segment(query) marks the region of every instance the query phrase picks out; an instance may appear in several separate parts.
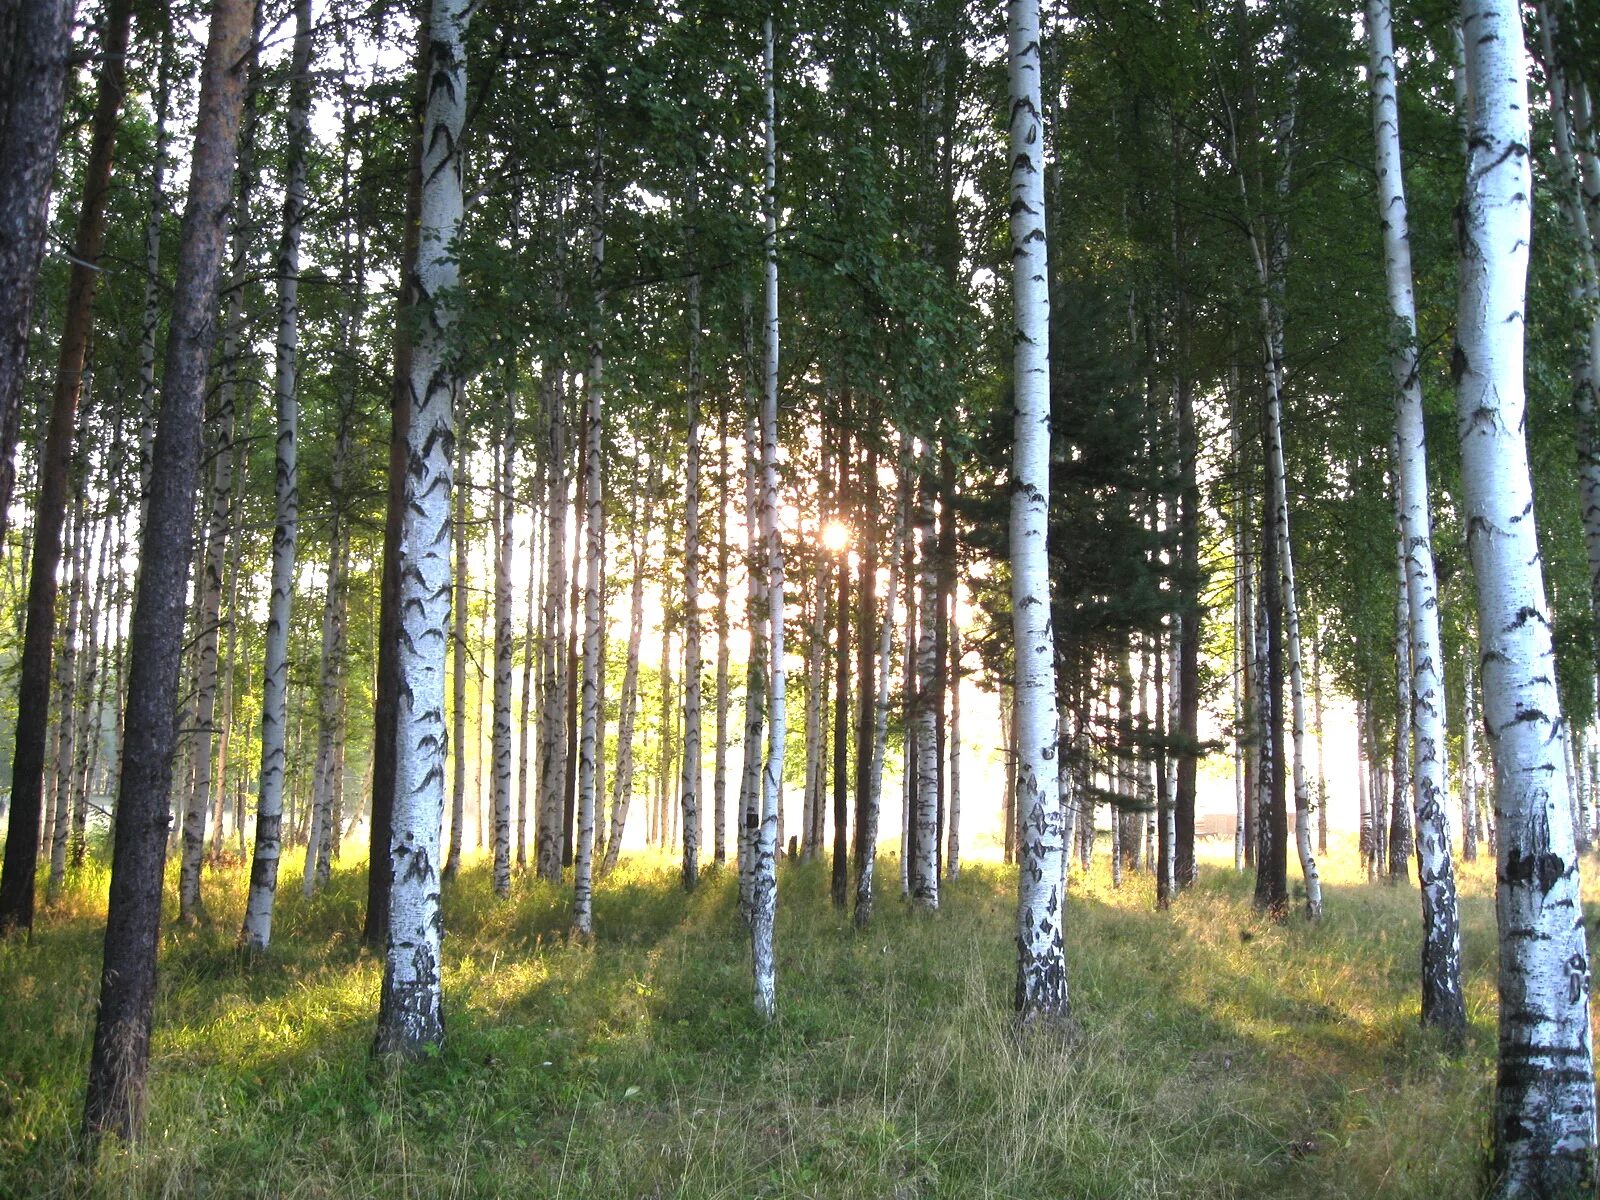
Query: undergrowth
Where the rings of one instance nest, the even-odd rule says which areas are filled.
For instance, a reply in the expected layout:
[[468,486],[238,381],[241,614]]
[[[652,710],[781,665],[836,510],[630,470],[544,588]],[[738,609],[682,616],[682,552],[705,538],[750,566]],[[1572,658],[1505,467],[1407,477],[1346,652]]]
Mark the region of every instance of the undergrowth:
[[507,902],[494,899],[486,862],[471,863],[445,892],[447,1045],[437,1057],[395,1072],[368,1058],[382,964],[358,945],[365,869],[347,861],[321,895],[303,900],[295,860],[285,860],[272,953],[250,961],[234,949],[247,872],[235,866],[207,877],[208,928],[164,927],[147,1135],[136,1147],[108,1145],[86,1164],[77,1132],[93,1017],[107,878],[92,867],[40,921],[31,941],[0,945],[0,1196],[563,1197],[1246,1197],[1470,1197],[1483,1194],[1494,1041],[1492,867],[1467,869],[1462,883],[1470,1036],[1457,1058],[1418,1028],[1416,891],[1357,880],[1349,854],[1326,864],[1326,920],[1273,925],[1252,910],[1249,879],[1216,864],[1170,914],[1153,912],[1151,881],[1142,875],[1113,891],[1102,860],[1087,880],[1075,878],[1067,922],[1076,1035],[1018,1039],[1009,1019],[1015,872],[996,866],[968,866],[931,917],[885,901],[866,935],[829,904],[826,863],[782,867],[778,935],[780,1018],[766,1026],[751,1011],[748,951],[731,871],[714,871],[687,897],[666,857],[633,857],[596,890],[594,946],[568,942],[566,893],[524,874]]

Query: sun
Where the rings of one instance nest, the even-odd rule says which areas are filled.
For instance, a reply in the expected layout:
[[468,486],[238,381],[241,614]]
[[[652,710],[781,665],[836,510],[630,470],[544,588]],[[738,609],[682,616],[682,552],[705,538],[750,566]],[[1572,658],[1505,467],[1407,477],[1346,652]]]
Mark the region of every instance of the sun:
[[825,549],[832,553],[839,553],[849,546],[851,539],[851,534],[847,525],[837,521],[830,521],[824,525],[821,534],[821,542]]

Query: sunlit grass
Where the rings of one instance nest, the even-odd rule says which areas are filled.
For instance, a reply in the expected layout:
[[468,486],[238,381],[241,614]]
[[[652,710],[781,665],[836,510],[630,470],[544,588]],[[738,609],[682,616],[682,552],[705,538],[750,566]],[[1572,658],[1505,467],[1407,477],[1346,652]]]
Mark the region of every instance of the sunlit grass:
[[1014,875],[1001,867],[969,867],[931,918],[887,898],[865,936],[827,903],[827,864],[784,867],[778,932],[780,1020],[765,1027],[751,1013],[747,946],[730,871],[713,872],[687,897],[668,858],[629,858],[596,892],[596,945],[570,941],[566,892],[520,875],[507,902],[494,899],[485,862],[471,862],[446,893],[448,1046],[439,1057],[397,1073],[376,1068],[367,1056],[382,965],[356,944],[365,885],[362,863],[344,862],[324,894],[301,897],[298,857],[285,859],[272,953],[249,961],[233,948],[244,899],[244,867],[207,876],[208,927],[164,932],[148,1137],[136,1148],[107,1147],[92,1170],[79,1163],[77,1129],[92,1021],[107,876],[92,867],[42,919],[31,944],[0,945],[0,1196],[129,1195],[747,1197],[1475,1196],[1482,1192],[1494,1041],[1492,865],[1483,861],[1463,873],[1471,1034],[1464,1056],[1451,1057],[1417,1026],[1418,901],[1413,888],[1366,883],[1344,846],[1324,866],[1328,918],[1273,926],[1252,910],[1250,879],[1208,864],[1200,888],[1168,914],[1155,914],[1148,876],[1112,890],[1102,855],[1089,879],[1075,881],[1068,928],[1077,1037],[1016,1039],[1009,1018]]

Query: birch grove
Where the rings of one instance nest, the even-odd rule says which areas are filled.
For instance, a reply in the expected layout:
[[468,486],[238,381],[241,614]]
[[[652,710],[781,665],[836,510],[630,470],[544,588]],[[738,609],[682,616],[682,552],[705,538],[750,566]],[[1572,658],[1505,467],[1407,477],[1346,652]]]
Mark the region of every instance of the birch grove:
[[[495,1178],[511,1191],[667,1194],[958,1192],[1588,1194],[1597,1178],[1588,948],[1579,880],[1600,842],[1600,76],[1582,3],[1463,0],[1457,20],[1370,0],[1359,10],[1204,1],[1183,11],[1008,0],[1005,13],[973,3],[723,13],[654,0],[625,5],[208,0],[203,55],[195,13],[125,0],[0,4],[0,655],[0,982],[17,1035],[0,1047],[0,1146],[0,1194],[148,1189],[156,1177],[232,1195],[316,1155],[330,1189],[379,1193]],[[888,1156],[818,1125],[856,1090],[898,1082]],[[1297,1092],[1295,1123],[1337,1131],[1359,1096],[1366,1123],[1410,1139],[1288,1137],[1275,1070],[1316,1057],[1325,1085]],[[1317,1056],[1332,1009],[1344,1031],[1374,1054]],[[1195,1123],[1223,1070],[1235,1121]],[[379,1071],[348,1072],[354,1011]],[[79,1098],[40,1064],[89,1062]],[[331,1112],[340,1133],[302,1147],[295,1132]],[[678,1144],[677,1111],[712,1143]],[[1164,1099],[1113,1122],[1138,1089]],[[783,1140],[776,1157],[725,1139]],[[56,1118],[82,1099],[82,1136]]]

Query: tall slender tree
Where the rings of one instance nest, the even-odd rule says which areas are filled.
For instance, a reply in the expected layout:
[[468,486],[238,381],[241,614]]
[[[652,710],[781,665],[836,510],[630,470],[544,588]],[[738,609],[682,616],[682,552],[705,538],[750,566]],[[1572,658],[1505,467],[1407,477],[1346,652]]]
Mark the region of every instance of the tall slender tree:
[[[101,60],[88,159],[73,248],[66,315],[41,463],[38,500],[35,508],[27,608],[19,673],[10,822],[0,879],[0,933],[14,927],[31,928],[47,733],[58,570],[70,480],[77,412],[82,387],[105,232],[117,130],[126,88],[126,57],[132,13],[131,0],[114,0],[105,11],[101,34]],[[27,232],[7,224],[6,202],[30,184],[28,164],[19,162],[16,175],[0,192],[0,289],[32,290],[29,282],[12,276],[13,251],[26,253]],[[8,366],[0,362],[0,430],[7,420],[5,389]],[[11,320],[5,308],[30,302],[26,294],[0,299],[0,323]],[[49,21],[56,5],[47,2],[24,7],[38,10],[27,19]],[[12,51],[15,61],[41,48],[21,41]],[[15,77],[16,86],[48,86],[24,72]],[[14,121],[33,111],[34,97],[12,110]],[[0,535],[4,531],[7,496],[0,489]],[[0,436],[0,452],[9,464],[11,444]],[[59,113],[52,119],[47,109],[34,115],[59,122]],[[9,465],[0,465],[0,478],[8,475]],[[3,146],[14,146],[9,129]],[[45,167],[44,185],[48,188],[49,166]],[[0,344],[0,360],[10,349]]]
[[[297,375],[300,334],[298,291],[301,241],[306,209],[306,168],[311,100],[312,0],[296,0],[289,100],[287,166],[281,234],[277,254],[278,323],[275,376],[277,423],[275,480],[276,516],[272,545],[271,586],[265,642],[260,776],[254,852],[241,943],[260,952],[269,946],[281,844],[281,822],[287,751],[290,622],[299,534],[298,396]],[[321,830],[308,847],[308,860],[314,857]]]
[[1465,1036],[1466,1019],[1461,977],[1459,918],[1454,871],[1444,809],[1447,792],[1442,643],[1439,629],[1437,585],[1433,556],[1422,393],[1420,384],[1407,207],[1401,164],[1396,72],[1390,0],[1368,0],[1366,16],[1371,94],[1387,290],[1395,343],[1390,356],[1394,384],[1398,457],[1396,465],[1412,665],[1410,721],[1414,739],[1414,801],[1417,861],[1423,906],[1422,1020],[1459,1043]]
[[428,95],[424,118],[420,243],[410,268],[422,313],[411,365],[407,472],[399,549],[402,589],[395,788],[389,851],[390,897],[384,971],[375,1048],[380,1055],[413,1056],[441,1044],[444,1034],[441,981],[438,845],[444,793],[444,671],[449,619],[452,456],[455,435],[454,404],[460,383],[449,351],[459,267],[451,252],[463,212],[460,136],[466,108],[466,58],[464,38],[472,7],[461,0],[432,0],[426,73]]
[[1011,484],[1010,552],[1017,758],[1014,807],[1018,823],[1019,892],[1015,1007],[1023,1024],[1060,1023],[1070,1014],[1063,932],[1065,913],[1065,832],[1058,798],[1057,703],[1047,544],[1050,445],[1049,306],[1044,184],[1044,140],[1038,0],[1008,0],[1008,40],[1010,95],[1010,234],[1013,274],[1015,444]]
[[167,347],[147,520],[141,535],[140,582],[131,625],[123,761],[117,800],[107,925],[84,1117],[85,1133],[92,1139],[109,1132],[132,1140],[142,1129],[155,991],[156,954],[161,912],[161,883],[175,738],[175,702],[184,637],[183,611],[191,549],[194,498],[199,472],[199,438],[207,370],[215,333],[215,305],[253,26],[254,0],[214,0],[203,68]]
[[1497,1194],[1511,1198],[1585,1193],[1592,1187],[1596,1123],[1589,1003],[1589,962],[1579,895],[1579,865],[1572,837],[1568,780],[1559,758],[1562,724],[1525,436],[1524,325],[1532,195],[1527,81],[1520,10],[1494,0],[1464,0],[1461,12],[1471,97],[1466,182],[1459,218],[1460,280],[1453,368],[1462,459],[1463,511],[1476,584],[1484,720],[1496,762],[1499,1048],[1493,1124],[1493,1159]]

